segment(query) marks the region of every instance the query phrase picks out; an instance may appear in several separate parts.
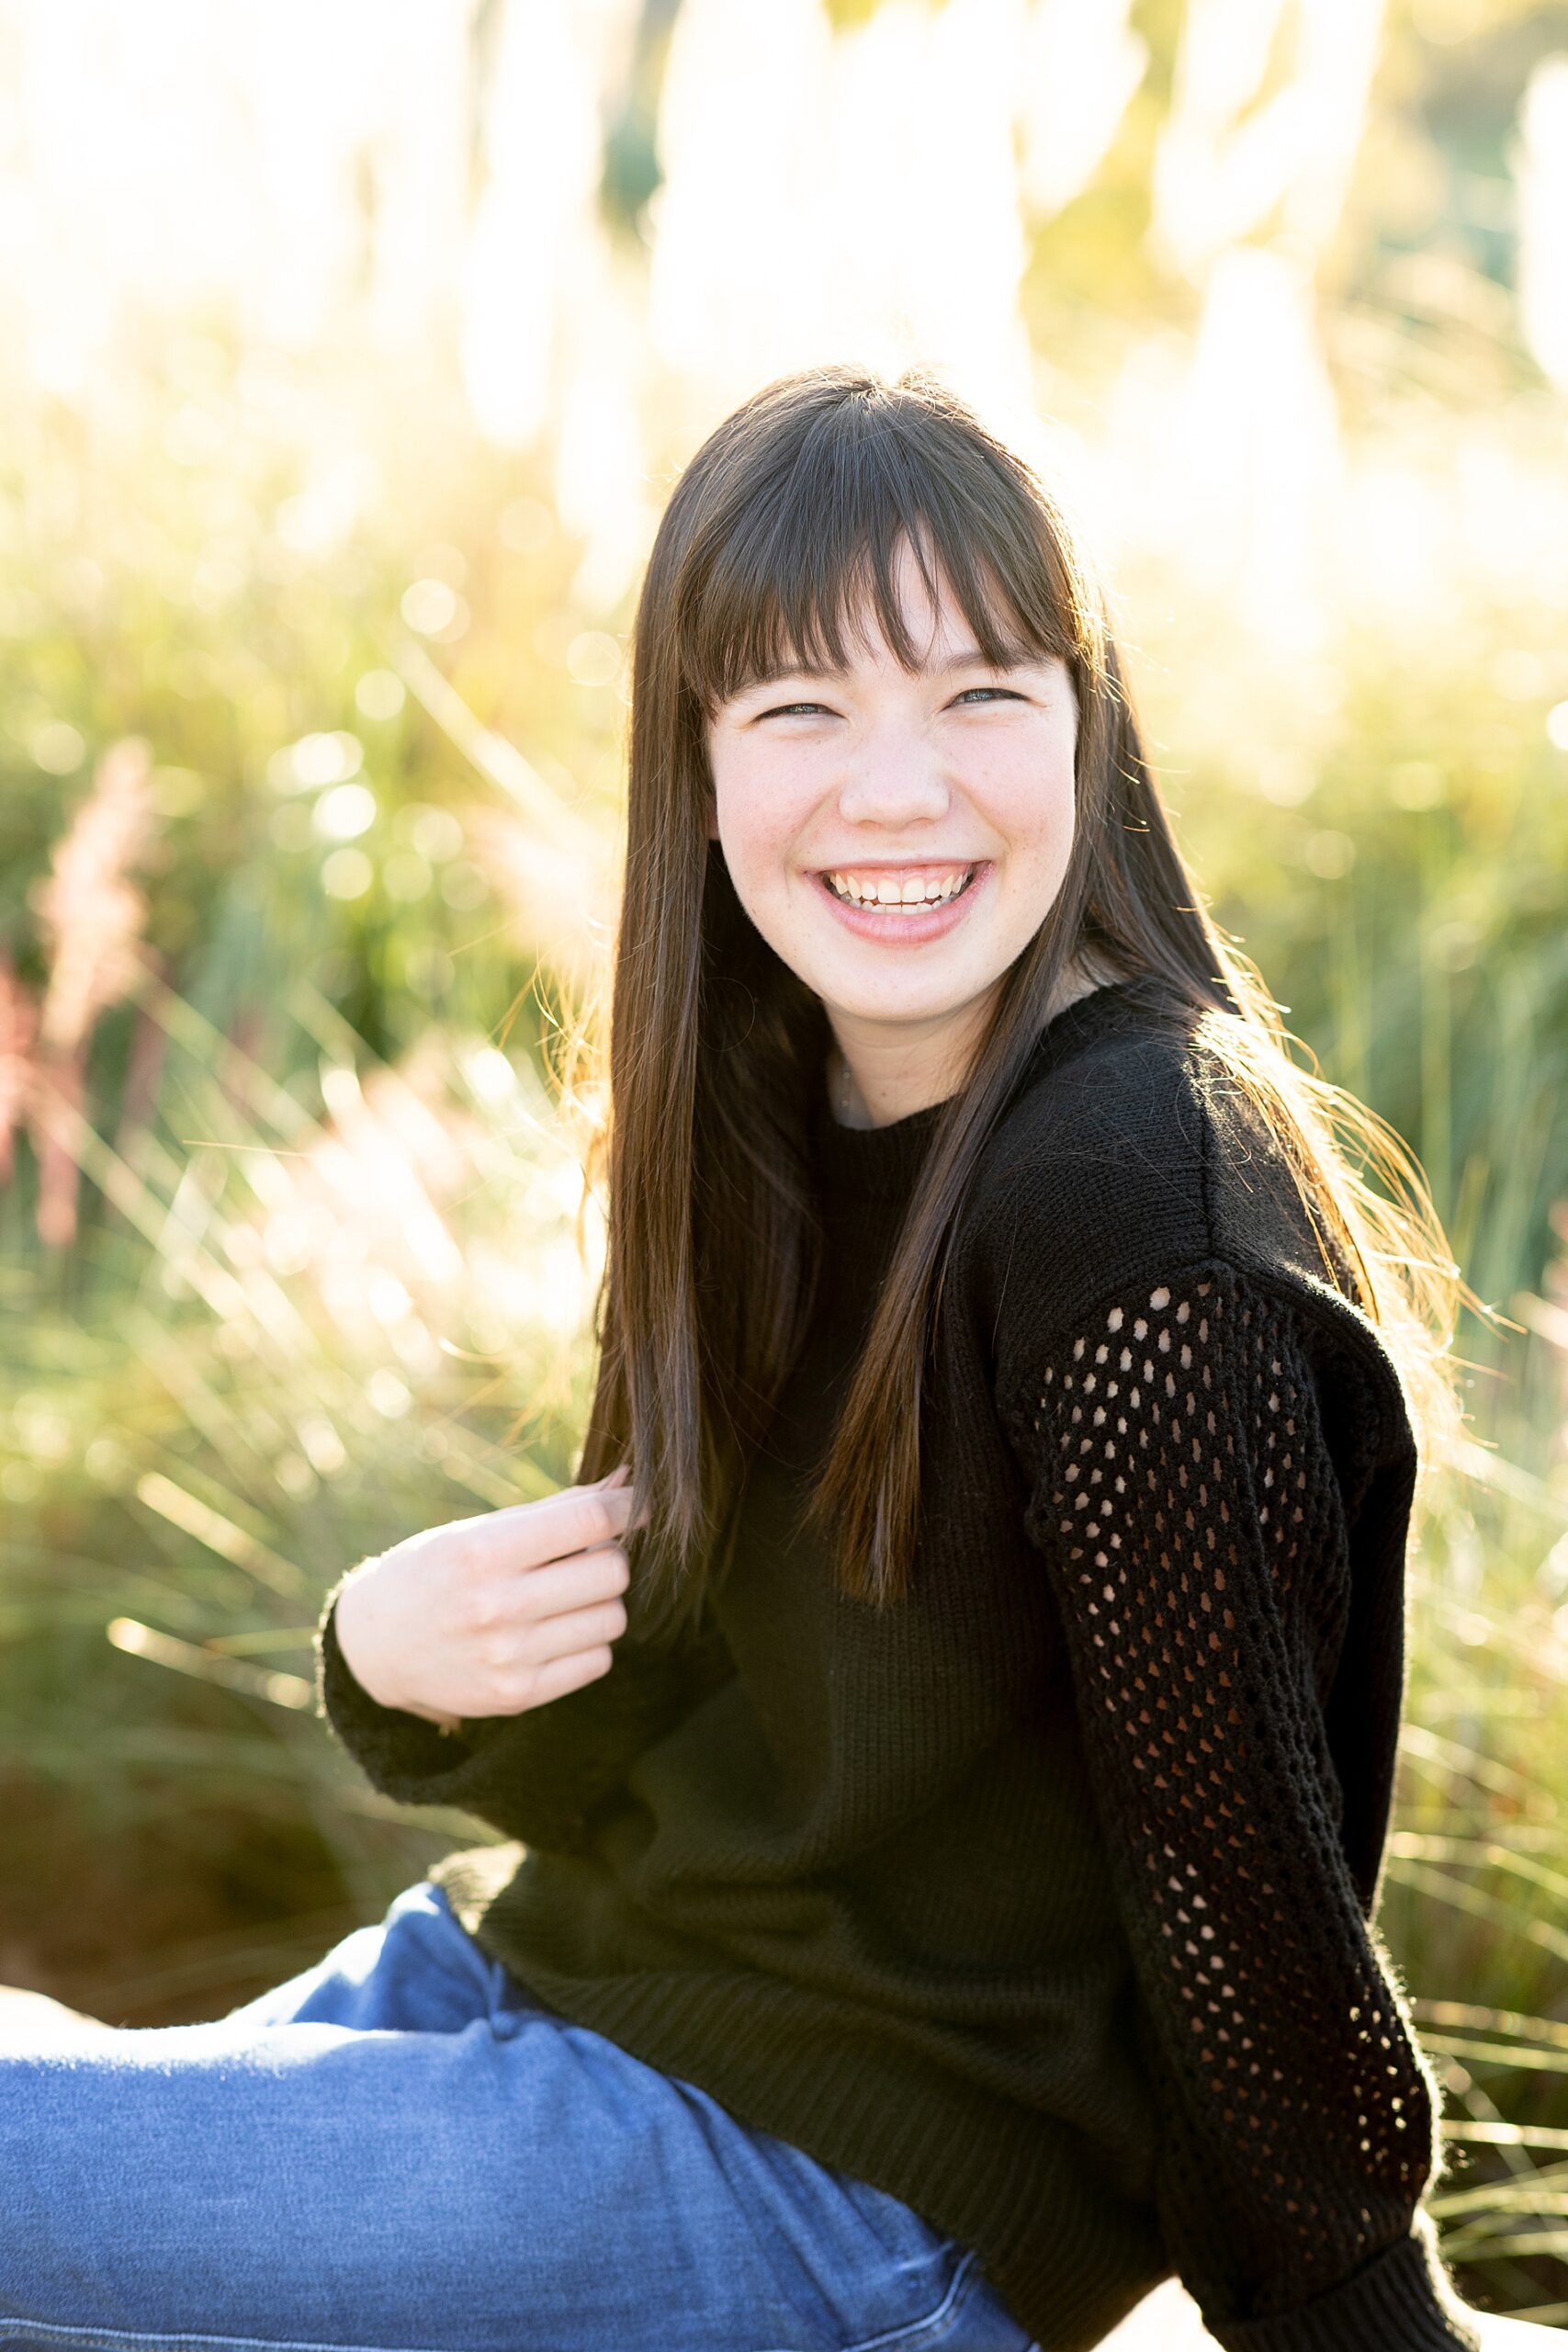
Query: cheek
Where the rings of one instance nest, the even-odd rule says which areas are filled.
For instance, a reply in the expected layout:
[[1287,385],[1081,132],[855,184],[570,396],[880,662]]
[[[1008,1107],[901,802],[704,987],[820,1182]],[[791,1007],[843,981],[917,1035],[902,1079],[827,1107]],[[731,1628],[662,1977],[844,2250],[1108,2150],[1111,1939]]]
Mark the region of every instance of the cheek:
[[765,887],[784,867],[799,864],[793,852],[808,818],[814,801],[785,771],[782,763],[730,754],[710,764],[714,784],[715,818],[709,833],[722,842],[726,862],[738,887]]
[[1049,743],[1021,749],[1019,756],[998,763],[988,776],[984,799],[985,813],[1020,868],[1062,872],[1071,854],[1076,819],[1076,797],[1071,743]]
[[730,799],[720,798],[717,803],[716,837],[720,840],[727,863],[736,882],[754,887],[765,885],[789,861],[790,829],[780,823],[778,810],[756,797],[739,794]]

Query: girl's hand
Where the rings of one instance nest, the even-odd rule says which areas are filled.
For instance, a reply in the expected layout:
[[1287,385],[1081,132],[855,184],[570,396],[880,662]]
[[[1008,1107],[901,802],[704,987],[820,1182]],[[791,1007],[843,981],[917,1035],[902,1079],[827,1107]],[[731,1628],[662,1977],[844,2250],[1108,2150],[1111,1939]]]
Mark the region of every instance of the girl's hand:
[[418,1532],[352,1570],[340,1586],[334,1622],[344,1659],[372,1700],[456,1729],[459,1719],[520,1713],[596,1679],[611,1668],[613,1642],[626,1630],[626,1613],[620,1597],[629,1582],[629,1560],[620,1542],[629,1519],[628,1465],[622,1464],[604,1480]]

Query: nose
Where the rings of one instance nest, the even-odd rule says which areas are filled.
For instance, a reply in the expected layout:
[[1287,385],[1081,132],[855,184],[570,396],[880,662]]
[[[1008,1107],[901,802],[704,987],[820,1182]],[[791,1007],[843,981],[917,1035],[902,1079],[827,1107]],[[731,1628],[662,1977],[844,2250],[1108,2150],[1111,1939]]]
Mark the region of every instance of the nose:
[[839,786],[840,811],[846,823],[894,828],[916,820],[941,817],[950,805],[951,785],[944,762],[937,748],[921,730],[892,721],[867,730],[846,759]]

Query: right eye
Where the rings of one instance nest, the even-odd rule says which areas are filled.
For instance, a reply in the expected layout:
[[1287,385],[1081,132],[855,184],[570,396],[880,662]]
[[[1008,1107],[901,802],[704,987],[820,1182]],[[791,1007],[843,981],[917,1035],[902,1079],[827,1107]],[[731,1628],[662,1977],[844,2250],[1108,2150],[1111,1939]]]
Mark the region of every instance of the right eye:
[[822,711],[827,707],[812,702],[796,702],[770,708],[759,714],[761,718]]

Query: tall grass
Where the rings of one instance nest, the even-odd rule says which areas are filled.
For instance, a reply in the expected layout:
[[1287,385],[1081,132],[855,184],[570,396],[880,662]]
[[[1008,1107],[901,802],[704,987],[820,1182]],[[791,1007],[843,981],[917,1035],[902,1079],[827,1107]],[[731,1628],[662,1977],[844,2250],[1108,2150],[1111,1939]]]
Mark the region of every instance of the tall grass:
[[[581,1397],[576,1334],[587,1306],[575,1229],[584,1211],[590,1266],[596,1226],[536,1071],[479,1038],[378,1065],[303,975],[277,1012],[316,1048],[322,1107],[314,1117],[155,978],[136,990],[164,1046],[160,1110],[132,1163],[80,1120],[60,1130],[113,1209],[85,1234],[70,1264],[13,1250],[5,1261],[5,1306],[15,1340],[0,1390],[7,1532],[0,1624],[9,1770],[22,1802],[7,1811],[6,1909],[10,1974],[61,1978],[78,2000],[138,2022],[240,1998],[236,1984],[275,1980],[301,1880],[325,1919],[346,1919],[380,1901],[454,1825],[434,1817],[415,1827],[346,1770],[312,1715],[310,1636],[323,1590],[345,1565],[411,1530],[548,1492],[566,1479]],[[216,1869],[232,1883],[232,1905],[277,1929],[161,1953],[137,1917],[95,1901],[95,1854],[111,1882],[127,1839],[187,1879]],[[49,1825],[72,1823],[87,1883],[61,1871],[37,1830],[35,1803]],[[283,1871],[268,1853],[279,1830],[295,1860]],[[183,1155],[158,1132],[165,1121],[184,1131]]]
[[[479,1824],[390,1806],[366,1787],[311,1713],[310,1637],[323,1590],[348,1564],[413,1529],[547,1492],[568,1476],[588,1395],[587,1313],[598,1227],[547,1081],[546,1044],[558,1005],[592,979],[613,923],[622,613],[597,612],[575,585],[577,553],[527,465],[482,454],[434,416],[403,506],[310,562],[288,545],[287,452],[238,356],[208,336],[146,391],[143,443],[96,455],[41,414],[2,459],[14,528],[0,579],[0,1447],[1,1973],[127,2024],[213,2016],[305,1964]],[[1121,587],[1145,628],[1140,688],[1179,822],[1220,919],[1258,961],[1305,1046],[1393,1122],[1422,1157],[1468,1278],[1506,1320],[1460,1334],[1472,1370],[1472,1434],[1410,1579],[1410,1685],[1382,1928],[1443,2078],[1459,2167],[1434,2201],[1467,2292],[1492,2307],[1568,2320],[1568,1483],[1564,1464],[1568,794],[1545,716],[1568,692],[1534,616],[1472,584],[1457,655],[1411,649],[1349,624],[1311,682],[1309,729],[1290,679],[1260,689],[1244,642],[1151,560],[1131,557]],[[174,395],[225,422],[205,467],[159,439]]]

